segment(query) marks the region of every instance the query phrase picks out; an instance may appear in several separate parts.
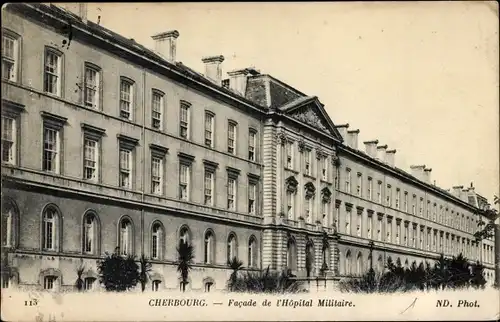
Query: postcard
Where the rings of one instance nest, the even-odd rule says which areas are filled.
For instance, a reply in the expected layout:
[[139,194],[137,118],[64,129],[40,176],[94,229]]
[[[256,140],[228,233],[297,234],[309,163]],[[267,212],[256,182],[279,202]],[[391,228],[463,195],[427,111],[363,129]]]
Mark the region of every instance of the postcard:
[[5,321],[366,321],[496,320],[500,318],[499,137],[499,102],[498,3],[493,1],[407,2],[122,3],[8,3],[2,7],[1,171],[2,177],[1,319]]

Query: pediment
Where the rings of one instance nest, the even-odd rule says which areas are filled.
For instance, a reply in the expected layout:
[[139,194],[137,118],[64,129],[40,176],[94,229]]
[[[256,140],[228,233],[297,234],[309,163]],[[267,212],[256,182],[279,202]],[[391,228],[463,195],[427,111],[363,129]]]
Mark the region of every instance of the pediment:
[[301,97],[284,105],[280,109],[286,115],[302,123],[333,137],[342,142],[342,137],[336,128],[317,97]]

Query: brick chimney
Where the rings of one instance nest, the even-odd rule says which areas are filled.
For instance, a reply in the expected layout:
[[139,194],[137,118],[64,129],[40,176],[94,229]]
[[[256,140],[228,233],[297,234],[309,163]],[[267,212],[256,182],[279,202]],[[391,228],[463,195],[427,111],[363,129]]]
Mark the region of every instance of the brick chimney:
[[348,122],[347,124],[337,125],[335,126],[341,135],[346,144],[347,144],[347,133],[349,126]]
[[380,142],[377,140],[372,140],[370,141],[364,141],[365,148],[366,154],[368,154],[370,157],[375,158],[377,153],[377,144]]
[[227,73],[229,77],[229,88],[243,96],[245,96],[246,92],[247,80],[247,76],[250,72],[250,70],[246,68],[244,69],[234,70]]
[[426,168],[425,167],[423,176],[424,180],[423,181],[429,184],[431,184],[432,180],[431,182],[431,176],[432,168]]
[[388,147],[387,145],[383,145],[381,146],[377,146],[377,154],[376,158],[383,162],[386,162],[386,151]]
[[350,147],[354,149],[358,149],[358,136],[360,132],[360,130],[358,129],[356,130],[348,130],[347,133],[347,143]]
[[420,180],[425,181],[423,177],[424,175],[424,173],[425,165],[411,165],[410,167],[411,171],[411,175]]
[[202,62],[204,63],[205,67],[205,76],[213,81],[219,85],[221,85],[222,79],[222,71],[221,64],[224,60],[224,56],[220,55],[216,55],[218,56],[211,56],[202,58]]
[[167,60],[171,62],[175,62],[176,58],[176,41],[179,36],[179,32],[176,30],[172,30],[174,31],[169,31],[157,34],[152,36],[152,39],[155,40],[155,51]]
[[387,164],[393,167],[395,166],[395,155],[397,151],[396,149],[391,149],[393,150],[388,150],[386,151],[385,160]]

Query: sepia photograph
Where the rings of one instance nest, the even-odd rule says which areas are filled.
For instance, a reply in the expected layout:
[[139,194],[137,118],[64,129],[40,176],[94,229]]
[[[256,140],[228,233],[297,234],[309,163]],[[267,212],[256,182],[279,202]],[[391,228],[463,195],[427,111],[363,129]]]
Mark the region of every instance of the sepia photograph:
[[498,320],[500,316],[500,173],[498,3],[493,1],[405,2],[361,1],[357,2],[250,2],[66,3],[9,3],[2,6],[1,174],[1,319],[5,321],[211,321]]

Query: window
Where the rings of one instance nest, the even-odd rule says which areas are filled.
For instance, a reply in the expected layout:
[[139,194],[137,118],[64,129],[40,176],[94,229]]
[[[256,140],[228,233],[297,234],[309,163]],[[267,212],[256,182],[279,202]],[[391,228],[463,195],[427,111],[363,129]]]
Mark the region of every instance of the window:
[[233,178],[228,178],[227,187],[227,208],[230,210],[235,210],[235,205],[236,185],[236,180]]
[[360,173],[358,173],[357,180],[357,187],[356,192],[357,190],[357,196],[361,197],[362,195],[362,174]]
[[420,216],[424,216],[423,215],[424,202],[423,198],[420,198],[419,214]]
[[293,238],[289,238],[287,244],[287,267],[290,271],[294,272],[297,268],[297,247],[295,242]]
[[152,156],[151,167],[152,174],[151,175],[151,185],[152,183],[151,191],[153,194],[157,194],[161,195],[162,194],[163,178],[163,162],[162,158],[154,156]]
[[162,258],[162,254],[163,234],[163,230],[162,226],[159,222],[155,222],[152,227],[151,240],[151,258],[153,259],[157,259],[157,260]]
[[311,175],[311,151],[308,149],[304,149],[304,164],[305,168],[304,169],[304,173],[307,175]]
[[397,187],[396,192],[395,206],[398,210],[400,207],[400,197],[401,193],[399,187],[398,189]]
[[387,185],[386,196],[386,205],[389,207],[393,206],[392,205],[392,192],[391,185]]
[[97,239],[99,235],[98,225],[97,218],[95,214],[90,212],[85,215],[84,219],[83,236],[83,252],[87,254],[98,254],[97,245]]
[[186,226],[185,226],[180,229],[179,239],[179,243],[183,243],[186,244],[190,242],[190,235],[189,228]]
[[309,223],[309,221],[311,217],[311,208],[312,198],[310,198],[306,197],[304,204],[305,204],[305,213],[306,219]]
[[186,102],[181,102],[180,109],[180,134],[181,138],[188,139],[190,138],[190,130],[189,126],[190,114],[190,104]]
[[377,239],[377,240],[382,241],[382,219],[380,216],[378,219]]
[[336,166],[335,169],[334,187],[335,189],[339,189],[340,179],[340,167],[338,166]]
[[416,225],[413,225],[412,241],[412,247],[416,248],[416,241],[417,233],[417,229]]
[[248,154],[248,158],[250,161],[254,161],[256,160],[255,153],[256,149],[257,135],[255,131],[256,130],[250,129],[249,132],[249,140],[248,147],[249,151]]
[[120,86],[120,117],[130,120],[132,119],[133,103],[134,96],[133,89],[133,84],[130,80],[121,79]]
[[128,149],[124,148],[120,148],[120,154],[119,159],[120,157],[119,172],[119,186],[125,188],[132,188],[132,151]]
[[98,176],[98,168],[99,146],[99,141],[89,138],[85,138],[84,141],[84,179],[89,180],[97,180]]
[[387,240],[385,241],[390,242],[392,241],[392,222],[388,220],[387,225]]
[[50,251],[56,251],[58,246],[58,236],[59,238],[58,229],[59,225],[58,221],[59,217],[57,211],[52,207],[47,207],[43,214],[43,241],[42,246],[43,250]]
[[43,152],[43,170],[45,171],[52,172],[58,174],[60,173],[60,130],[50,127],[44,126],[43,141],[44,139]]
[[161,283],[161,281],[159,280],[153,280],[152,283],[152,291],[155,292],[159,291]]
[[44,92],[56,95],[61,96],[62,56],[58,53],[55,50],[47,48],[45,52],[44,73]]
[[289,141],[287,141],[286,144],[286,150],[287,160],[286,167],[289,169],[293,169],[293,156],[294,152],[293,147],[293,142]]
[[123,255],[131,255],[132,253],[132,242],[133,238],[132,233],[132,224],[130,220],[126,218],[122,219],[119,225],[120,232],[119,237],[119,244],[120,254]]
[[236,249],[237,245],[236,241],[236,237],[235,235],[231,233],[228,238],[227,245],[227,259],[228,263],[235,258],[237,258],[237,254]]
[[162,117],[163,112],[164,108],[164,96],[161,92],[157,91],[153,91],[152,94],[152,126],[154,129],[161,130],[163,126]]
[[213,287],[214,282],[210,281],[208,281],[204,283],[205,288],[205,292],[210,292],[212,285]]
[[351,234],[351,229],[350,225],[351,219],[351,209],[348,209],[347,212],[345,220],[345,233],[347,234]]
[[322,180],[324,181],[328,181],[328,156],[327,158],[326,156],[321,159],[322,161]]
[[377,195],[377,199],[378,203],[382,203],[382,182],[379,181],[378,184]]
[[208,147],[213,148],[214,146],[214,114],[210,112],[206,111],[205,114],[205,145]]
[[287,191],[287,210],[288,218],[290,219],[294,219],[294,211],[295,197],[295,193],[292,191]]
[[12,164],[16,164],[16,158],[17,150],[16,143],[17,139],[16,130],[16,122],[15,118],[10,117],[2,115],[2,162]]
[[372,238],[372,234],[373,226],[372,228],[373,223],[373,219],[371,216],[366,219],[368,219],[367,222],[368,225],[367,230],[367,238],[370,239]]
[[340,205],[336,205],[335,210],[335,226],[337,232],[339,229],[340,210]]
[[57,276],[45,276],[44,279],[44,290],[54,290],[56,285]]
[[84,105],[88,107],[96,109],[100,109],[100,86],[101,88],[100,70],[93,66],[87,64],[85,65],[84,86]]
[[94,289],[96,278],[92,277],[88,277],[84,279],[84,290],[90,291]]
[[184,164],[180,164],[180,177],[179,181],[180,197],[181,200],[187,201],[189,200],[190,184],[190,173],[191,169],[190,165]]
[[350,169],[346,169],[345,186],[345,190],[347,193],[351,193],[351,171]]
[[215,251],[214,244],[214,236],[212,232],[208,230],[205,234],[204,243],[204,262],[205,264],[209,264],[213,263],[214,257],[214,249]]
[[[427,201],[426,213],[426,217],[427,219],[431,219],[430,216],[430,210],[431,206],[430,205],[430,201]],[[452,214],[453,216],[453,212],[452,210]],[[454,219],[453,217],[452,219]],[[454,221],[453,222],[454,224]]]
[[410,246],[408,245],[409,239],[409,229],[408,225],[405,225],[404,243],[405,246]]
[[416,213],[416,202],[417,204],[416,198],[417,200],[416,195],[413,195],[412,202],[412,214],[415,215]]
[[362,214],[359,210],[357,216],[357,227],[356,225],[357,231],[357,236],[360,237],[361,237],[362,227],[361,228],[362,224]]
[[214,179],[214,173],[209,171],[205,168],[204,187],[204,193],[205,197],[204,200],[204,204],[207,205],[213,206],[213,199]]
[[228,153],[232,154],[236,154],[236,144],[237,128],[236,123],[232,122],[234,121],[229,121],[228,126]]
[[2,239],[2,246],[9,247],[14,246],[14,240],[13,235],[15,227],[14,224],[14,210],[11,204],[2,205],[2,225],[1,223],[2,233],[1,235]]
[[256,240],[254,236],[251,236],[249,240],[248,247],[248,267],[256,267],[257,257],[257,251],[256,244],[257,244]]
[[248,188],[248,213],[253,215],[255,214],[256,192],[256,188],[257,188],[255,183],[249,183]]
[[369,177],[368,180],[368,199],[371,200],[373,199],[372,193],[373,189],[373,182],[372,178]]
[[404,199],[403,208],[405,212],[408,212],[408,192],[405,191],[404,194]]
[[397,229],[396,230],[395,243],[398,244],[400,244],[401,229],[401,225],[399,221],[397,221],[396,226]]
[[12,81],[17,81],[18,57],[19,57],[18,50],[18,39],[7,34],[5,34],[5,30],[3,30],[2,41],[2,78]]
[[323,226],[327,226],[327,222],[328,220],[327,216],[328,212],[328,205],[327,201],[323,200],[321,202],[321,212],[323,220]]

